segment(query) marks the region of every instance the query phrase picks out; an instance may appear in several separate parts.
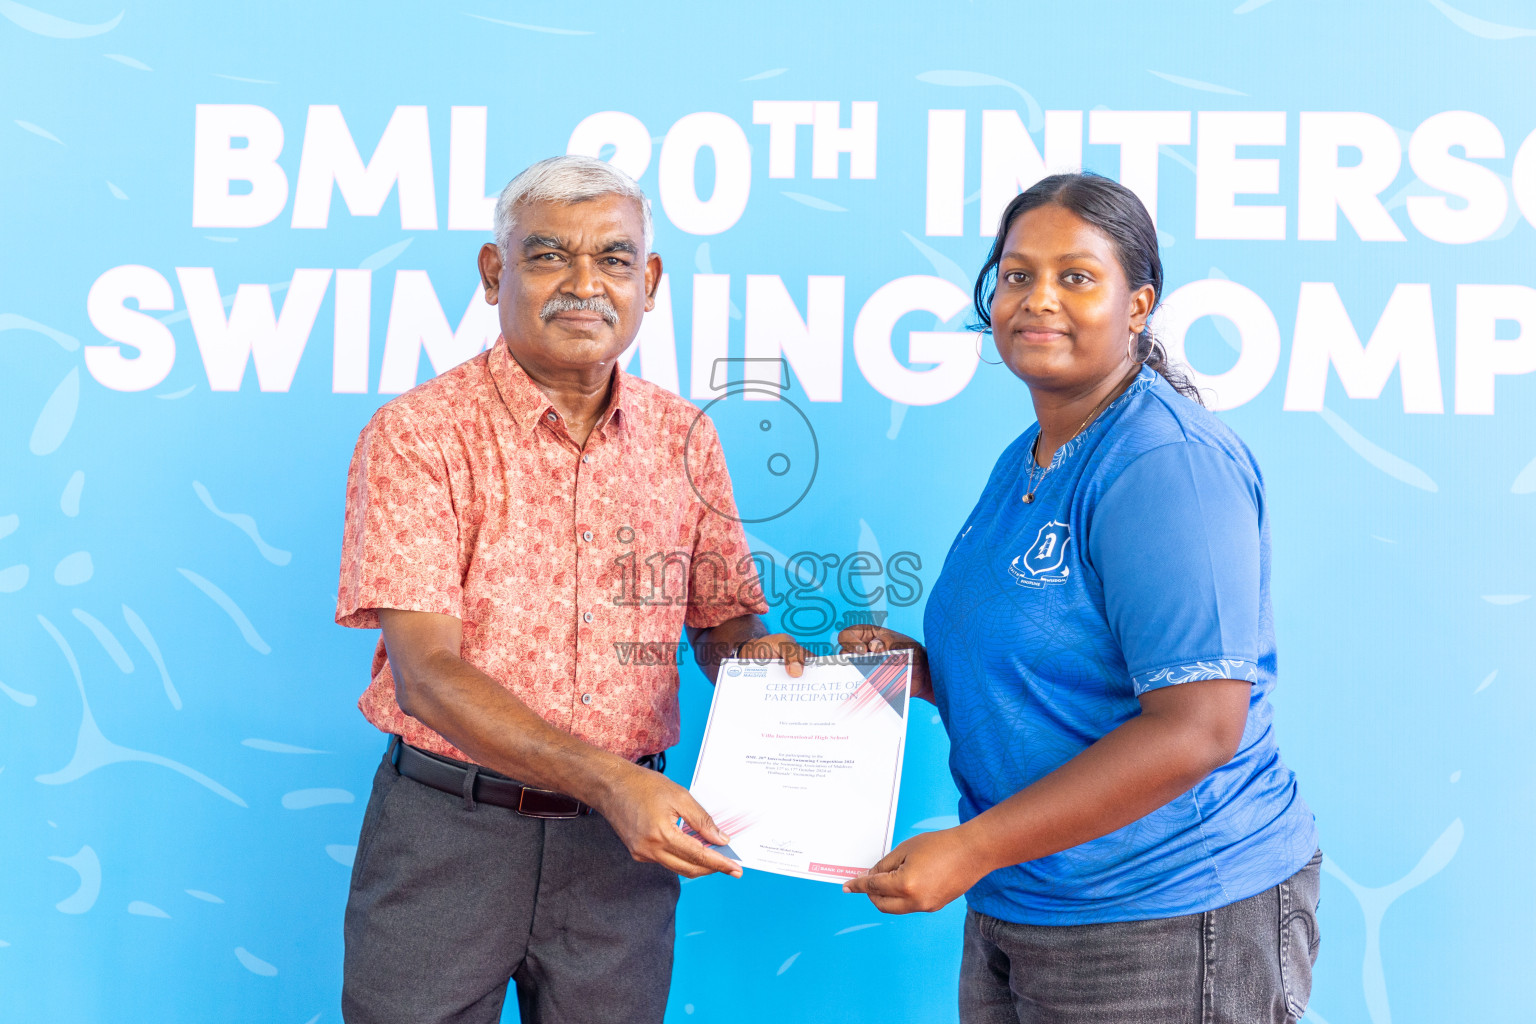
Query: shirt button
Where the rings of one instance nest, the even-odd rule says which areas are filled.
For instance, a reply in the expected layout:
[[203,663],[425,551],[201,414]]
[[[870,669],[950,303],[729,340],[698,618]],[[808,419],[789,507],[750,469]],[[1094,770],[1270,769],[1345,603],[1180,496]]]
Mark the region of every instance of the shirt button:
[[581,700],[584,705],[590,705],[593,700],[593,694],[589,693],[582,694]]
[[587,623],[592,623],[594,616],[590,611],[583,614],[583,621]]
[[558,418],[557,414],[552,411],[547,414],[547,419],[552,422],[556,421]]
[[585,531],[582,535],[583,540],[589,542],[593,541],[593,534],[591,530]]
[[591,463],[591,456],[583,454],[581,461],[584,463]]

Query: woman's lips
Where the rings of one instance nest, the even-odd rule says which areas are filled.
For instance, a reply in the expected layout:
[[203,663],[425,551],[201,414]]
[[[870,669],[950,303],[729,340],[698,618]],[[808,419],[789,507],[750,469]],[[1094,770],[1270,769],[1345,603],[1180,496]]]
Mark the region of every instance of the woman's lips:
[[1026,327],[1018,329],[1014,332],[1016,337],[1025,342],[1034,343],[1045,343],[1054,341],[1066,336],[1066,331],[1060,329],[1044,327]]

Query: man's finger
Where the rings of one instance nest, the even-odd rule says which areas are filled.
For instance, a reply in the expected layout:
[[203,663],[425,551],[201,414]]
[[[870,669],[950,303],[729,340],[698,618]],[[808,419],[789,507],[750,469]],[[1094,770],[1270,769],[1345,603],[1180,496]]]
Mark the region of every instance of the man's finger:
[[712,871],[740,877],[742,872],[740,865],[717,851],[703,845],[679,830],[666,838],[670,852],[686,861]]
[[792,678],[798,678],[803,674],[805,657],[807,652],[797,643],[791,640],[785,640],[780,644],[779,655],[785,665],[787,674]]
[[708,813],[684,789],[682,798],[679,800],[678,815],[707,842],[716,846],[726,845],[731,838],[719,828]]
[[885,914],[900,915],[913,912],[916,908],[907,899],[885,896],[870,895],[870,899],[876,909]]
[[872,871],[850,880],[844,887],[844,892],[853,892],[876,896],[904,896],[894,871]]

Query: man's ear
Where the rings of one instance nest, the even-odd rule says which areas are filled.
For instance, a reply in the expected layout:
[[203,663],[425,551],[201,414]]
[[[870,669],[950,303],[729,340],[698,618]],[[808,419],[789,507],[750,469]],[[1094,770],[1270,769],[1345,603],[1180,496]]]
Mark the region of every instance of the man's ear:
[[482,281],[486,302],[493,305],[498,303],[500,278],[503,267],[501,252],[495,243],[485,243],[478,254],[478,267]]
[[654,310],[656,293],[662,276],[662,260],[659,254],[653,252],[648,255],[646,263],[645,281],[646,297],[645,312]]

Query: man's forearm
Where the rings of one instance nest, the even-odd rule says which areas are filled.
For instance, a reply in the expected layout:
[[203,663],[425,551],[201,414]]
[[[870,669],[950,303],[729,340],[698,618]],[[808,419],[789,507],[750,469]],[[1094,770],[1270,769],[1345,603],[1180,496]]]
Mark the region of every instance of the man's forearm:
[[427,657],[404,678],[397,672],[397,687],[404,710],[462,750],[471,760],[532,786],[558,791],[602,809],[625,772],[635,767],[627,761],[552,726],[489,676],[446,651]]
[[750,614],[729,619],[713,627],[706,629],[689,628],[688,633],[696,662],[701,670],[712,682],[716,680],[720,665],[724,660],[732,656],[745,641],[768,635],[768,630],[758,615]]

